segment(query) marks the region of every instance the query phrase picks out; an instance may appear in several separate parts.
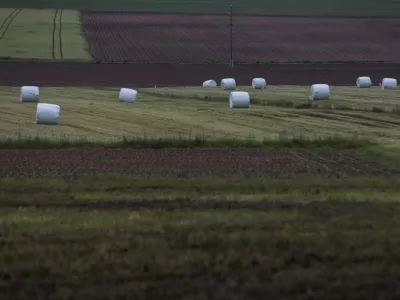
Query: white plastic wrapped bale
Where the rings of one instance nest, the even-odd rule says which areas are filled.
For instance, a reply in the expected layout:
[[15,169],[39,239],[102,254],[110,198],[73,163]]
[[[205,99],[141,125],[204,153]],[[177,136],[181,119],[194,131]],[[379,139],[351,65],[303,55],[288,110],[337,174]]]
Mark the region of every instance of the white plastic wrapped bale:
[[23,86],[21,87],[20,96],[20,102],[39,102],[39,88],[36,86]]
[[37,105],[36,120],[36,124],[49,125],[59,125],[60,115],[60,107],[59,105],[44,103],[40,103]]
[[363,76],[362,77],[358,77],[356,83],[357,87],[360,88],[370,88],[372,86],[372,82],[370,78],[371,77]]
[[255,89],[265,89],[266,87],[266,80],[263,78],[254,78],[252,81],[252,88]]
[[208,80],[202,83],[204,84],[201,86],[206,87],[210,87],[214,88],[212,87],[217,87],[217,85],[216,81],[212,80]]
[[235,79],[231,78],[226,78],[221,80],[221,88],[225,90],[235,90],[236,88],[236,83]]
[[324,100],[329,99],[330,95],[330,89],[329,85],[325,84],[314,84],[311,86],[310,93],[310,99],[311,101],[318,100]]
[[119,95],[119,102],[136,102],[137,96],[137,91],[132,89],[125,88],[121,88]]
[[240,91],[230,92],[229,103],[230,108],[248,108],[250,104],[250,96],[248,92],[247,92]]
[[393,78],[384,78],[382,81],[381,85],[382,89],[396,89],[397,87],[397,80]]

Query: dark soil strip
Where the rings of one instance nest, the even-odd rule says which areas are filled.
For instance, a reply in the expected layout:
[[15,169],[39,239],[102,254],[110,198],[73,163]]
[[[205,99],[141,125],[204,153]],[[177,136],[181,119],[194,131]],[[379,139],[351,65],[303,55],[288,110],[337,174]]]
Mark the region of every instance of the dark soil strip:
[[138,200],[110,201],[105,201],[88,203],[70,202],[60,202],[56,201],[52,202],[32,203],[32,201],[21,202],[13,201],[0,201],[0,208],[6,208],[11,209],[25,207],[47,209],[71,209],[83,211],[90,210],[106,210],[110,211],[127,210],[135,211],[144,210],[183,211],[202,211],[215,210],[222,211],[227,210],[231,211],[240,210],[269,211],[300,211],[319,218],[325,219],[341,215],[354,214],[358,212],[376,214],[384,214],[389,217],[400,213],[400,204],[382,204],[363,202],[333,202],[321,203],[320,201],[307,203],[301,203],[263,200],[259,201],[242,201],[244,202],[229,200],[211,200],[197,201],[181,199],[173,200],[158,200],[154,201],[136,199]]
[[[32,150],[0,150],[0,177],[48,177],[73,178],[105,174],[123,174],[142,178],[161,177],[184,178],[214,177],[229,178],[258,178],[262,177],[275,178],[315,177],[330,178],[369,176],[385,176],[391,174],[379,165],[361,157],[356,160],[352,157],[347,156],[348,151],[321,150],[310,153],[303,149],[284,150],[239,148],[229,149],[196,148],[192,149],[112,149],[95,148],[91,149],[62,149]],[[321,158],[315,161],[315,156]]]
[[266,64],[240,65],[230,69],[229,65],[207,64],[201,65],[179,64],[101,64],[80,62],[50,61],[46,62],[40,61],[21,61],[0,60],[0,84],[16,86],[28,84],[35,84],[43,86],[88,86],[95,87],[99,86],[120,87],[125,84],[133,87],[176,86],[197,86],[207,78],[224,78],[231,77],[235,78],[238,85],[248,85],[256,74],[263,74],[269,81],[271,85],[295,85],[308,86],[314,82],[327,82],[332,85],[354,86],[354,79],[363,74],[368,74],[374,82],[378,82],[385,77],[400,78],[400,64],[366,64],[362,65],[330,64]]
[[59,38],[59,45],[60,57],[61,59],[65,58],[63,57],[62,40],[62,19],[63,9],[60,9],[59,18],[59,30],[58,34]]
[[[7,32],[14,19],[17,17],[22,10],[23,9],[15,9],[4,21],[0,28],[0,31],[3,28],[5,24],[7,24],[1,36],[0,35],[0,39],[1,41]],[[8,24],[7,22],[8,19]]]
[[53,20],[53,24],[52,41],[52,55],[53,59],[56,59],[55,50],[55,34],[56,30],[57,22],[56,22],[59,9],[56,9],[55,14]]

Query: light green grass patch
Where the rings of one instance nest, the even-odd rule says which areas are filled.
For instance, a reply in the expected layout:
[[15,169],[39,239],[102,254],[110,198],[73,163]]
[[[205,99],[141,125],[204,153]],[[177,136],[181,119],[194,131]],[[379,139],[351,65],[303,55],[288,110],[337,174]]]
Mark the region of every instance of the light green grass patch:
[[44,204],[48,203],[63,204],[80,204],[113,203],[120,206],[124,202],[128,203],[141,201],[158,202],[162,208],[163,203],[170,201],[189,201],[197,203],[211,201],[234,201],[245,202],[258,201],[296,203],[325,202],[343,202],[400,203],[399,192],[399,178],[395,177],[385,178],[373,178],[323,179],[307,178],[286,180],[280,179],[218,179],[214,178],[200,179],[143,179],[124,176],[98,176],[73,180],[51,179],[31,179],[5,178],[0,180],[2,191],[0,195],[0,205],[7,203]]
[[[60,52],[59,26],[58,17],[54,33],[54,49],[55,57],[53,57],[53,21],[56,10],[44,9],[23,9],[13,21],[0,42],[0,57],[7,58],[61,60],[62,58]],[[63,59],[72,60],[88,60],[91,58],[89,54],[86,41],[83,35],[79,12],[71,10],[62,10],[61,26],[62,49]],[[0,9],[0,21],[1,23],[12,10],[10,9]],[[4,27],[0,32],[2,35]]]

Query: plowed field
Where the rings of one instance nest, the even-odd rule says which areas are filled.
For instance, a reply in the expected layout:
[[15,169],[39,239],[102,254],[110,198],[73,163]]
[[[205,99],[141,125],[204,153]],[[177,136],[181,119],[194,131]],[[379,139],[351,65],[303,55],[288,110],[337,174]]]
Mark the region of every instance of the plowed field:
[[[400,19],[390,19],[287,18],[281,17],[241,17],[234,17],[234,30],[233,51],[235,61],[251,63],[260,62],[315,61],[373,61],[400,62]],[[229,61],[229,16],[162,14],[142,14],[123,12],[85,12],[82,16],[85,31],[94,59],[103,62],[121,61],[142,62],[196,63],[225,63]]]
[[348,151],[332,151],[282,150],[245,149],[104,149],[67,149],[63,150],[0,150],[0,177],[64,177],[69,178],[114,173],[130,175],[137,177],[258,177],[290,178],[305,176],[328,177],[373,176],[383,175],[387,173],[382,167]]
[[385,77],[400,78],[400,64],[264,64],[242,65],[231,68],[227,65],[221,65],[161,64],[95,64],[75,62],[68,63],[64,62],[53,63],[49,62],[5,62],[0,62],[0,85],[28,85],[53,86],[96,86],[121,87],[125,85],[142,87],[166,86],[170,85],[183,86],[200,86],[205,79],[214,79],[219,83],[220,79],[227,77],[234,77],[238,85],[249,85],[254,77],[265,77],[270,85],[310,85],[321,81],[333,85],[354,86],[358,76],[370,76],[375,86]]

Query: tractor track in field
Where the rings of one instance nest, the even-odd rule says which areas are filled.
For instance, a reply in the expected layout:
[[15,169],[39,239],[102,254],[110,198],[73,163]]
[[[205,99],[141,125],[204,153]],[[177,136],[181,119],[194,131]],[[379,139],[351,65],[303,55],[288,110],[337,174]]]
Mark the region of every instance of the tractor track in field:
[[29,178],[46,177],[72,178],[108,174],[119,174],[145,178],[156,178],[161,177],[184,178],[216,177],[225,178],[258,178],[262,177],[277,178],[318,177],[327,178],[384,176],[393,174],[389,170],[350,150],[333,150],[321,149],[317,150],[295,149],[279,149],[219,148],[165,149],[141,149],[129,148],[115,149],[93,148],[77,148],[73,149],[56,149],[28,150],[24,149],[0,150],[0,177],[25,177]]
[[61,9],[59,15],[59,33],[58,31],[59,44],[60,58],[63,59],[64,59],[63,53],[62,38],[62,21],[63,9]]
[[[62,19],[63,9],[56,9],[55,12],[53,20],[52,41],[52,57],[54,60],[59,59],[64,59],[62,47]],[[59,48],[58,50],[60,51],[56,51],[57,45],[57,43]],[[58,39],[58,44],[57,42]]]
[[53,59],[57,58],[55,56],[55,39],[56,25],[56,21],[58,12],[58,8],[57,10],[56,8],[53,20],[53,24],[52,37],[52,57]]
[[[1,41],[7,32],[12,23],[16,17],[20,14],[23,9],[21,8],[17,9],[14,9],[4,20],[0,27],[0,33],[1,33],[0,37],[0,41]],[[4,27],[4,31],[3,29]]]

